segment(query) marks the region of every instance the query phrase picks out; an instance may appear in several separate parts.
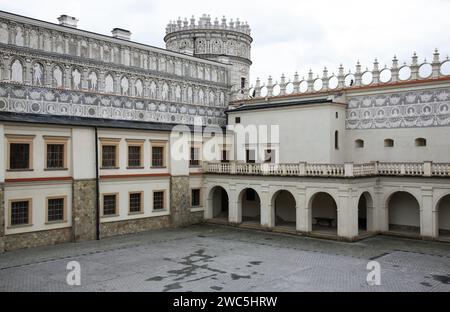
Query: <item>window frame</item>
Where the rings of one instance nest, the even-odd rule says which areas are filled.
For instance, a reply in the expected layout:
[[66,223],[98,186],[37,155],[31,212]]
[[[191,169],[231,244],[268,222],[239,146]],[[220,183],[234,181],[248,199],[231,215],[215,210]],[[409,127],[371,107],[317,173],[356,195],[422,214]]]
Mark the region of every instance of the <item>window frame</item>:
[[[32,218],[33,216],[33,202],[32,198],[18,198],[16,199],[12,199],[8,200],[8,224],[7,228],[10,229],[33,226]],[[12,225],[12,203],[17,202],[26,202],[24,201],[28,202],[28,223],[24,224],[20,224]]]
[[[197,168],[202,166],[201,152],[202,152],[201,148],[200,143],[192,143],[190,144],[189,155],[189,167],[193,168]],[[192,159],[192,153],[193,149],[197,149],[198,151],[197,155],[197,159]],[[195,157],[195,153],[194,151],[194,155]]]
[[[150,164],[150,168],[166,168],[167,166],[167,141],[157,140],[150,140]],[[162,162],[162,166],[155,166],[153,163],[153,147],[160,147],[163,149]]]
[[[158,212],[167,210],[167,207],[166,190],[153,190],[152,193],[152,211],[154,211]],[[159,209],[155,209],[154,205],[155,201],[155,193],[159,193],[162,192],[163,194],[163,208]]]
[[395,145],[395,141],[393,139],[387,138],[388,139],[384,139],[384,147],[387,148],[393,148]]
[[[100,169],[119,169],[120,167],[120,143],[121,139],[107,138],[100,138],[100,154],[101,158],[100,165]],[[104,166],[103,161],[104,160],[103,153],[104,146],[115,146],[115,165],[113,166]]]
[[[101,196],[101,218],[117,217],[118,216],[119,216],[118,210],[119,212],[119,193],[117,192],[113,193],[103,193]],[[104,197],[107,196],[111,196],[114,195],[115,197],[115,213],[113,214],[104,214]]]
[[[51,224],[66,223],[67,221],[67,195],[64,195],[60,196],[50,196],[46,197],[46,201],[45,218],[45,224]],[[64,200],[63,209],[63,219],[61,220],[49,221],[48,216],[49,216],[48,212],[49,206],[49,202],[48,204],[49,199],[62,199]]]
[[[49,171],[68,170],[68,163],[67,158],[68,152],[67,150],[69,137],[55,136],[43,136],[44,140],[45,152],[45,161],[44,165],[45,165],[44,169],[45,171]],[[59,145],[63,145],[63,167],[59,168],[49,168],[48,165],[48,145],[53,145],[51,144]]]
[[415,138],[414,143],[415,141],[415,146],[418,147],[426,147],[427,145],[427,139],[422,137],[417,137],[419,138]]
[[[144,192],[142,191],[132,191],[128,192],[128,215],[134,215],[143,214],[144,212]],[[133,194],[139,194],[140,196],[140,210],[138,211],[131,211],[130,198],[130,196]]]
[[356,149],[360,149],[364,148],[365,143],[363,139],[357,139],[354,141],[355,147]]
[[[127,145],[127,169],[143,169],[144,167],[144,140],[134,139],[126,139]],[[140,155],[139,166],[130,166],[129,149],[129,147],[137,147],[135,146],[140,147]]]
[[[35,135],[11,135],[7,134],[6,136],[7,140],[7,171],[13,172],[28,171],[33,171],[33,146]],[[11,168],[11,144],[28,144],[29,146],[28,164],[28,168],[18,169]]]
[[[198,187],[196,188],[191,188],[190,199],[190,204],[191,208],[198,208],[203,207],[202,194],[202,188]],[[194,191],[198,191],[199,192],[199,196],[198,205],[193,205],[193,193]]]

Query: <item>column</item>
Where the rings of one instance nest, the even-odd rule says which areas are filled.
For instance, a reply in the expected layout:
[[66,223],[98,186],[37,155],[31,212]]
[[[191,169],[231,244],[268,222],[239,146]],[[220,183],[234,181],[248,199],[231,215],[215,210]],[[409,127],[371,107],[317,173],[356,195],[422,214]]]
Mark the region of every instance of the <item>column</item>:
[[438,237],[438,214],[433,204],[433,187],[422,187],[422,201],[420,209],[420,233],[422,238],[433,239]]
[[242,209],[241,204],[238,197],[239,195],[236,190],[236,185],[234,184],[229,184],[229,189],[225,190],[228,192],[229,200],[229,222],[237,224],[242,222]]
[[389,218],[388,207],[386,201],[384,197],[384,191],[382,187],[380,186],[376,186],[375,189],[375,196],[374,201],[375,211],[375,215],[374,230],[376,231],[385,232],[389,230]]
[[[24,83],[27,84],[32,84],[33,82],[32,76],[31,59],[26,59],[26,61],[24,65],[25,66],[25,70]],[[44,70],[45,72],[45,67]]]
[[93,129],[85,128],[72,128],[72,151],[73,193],[72,221],[73,241],[79,241],[92,240],[96,238],[97,211],[96,180],[95,155],[96,151],[95,146],[95,133]]
[[311,212],[307,202],[306,193],[306,187],[299,187],[295,198],[296,202],[296,230],[304,233],[311,232]]
[[354,196],[352,189],[340,189],[338,195],[338,201],[337,205],[338,211],[338,236],[347,240],[352,240],[358,236],[358,200],[357,196]]
[[266,227],[270,227],[268,228],[274,227],[275,214],[273,209],[269,191],[269,186],[267,185],[262,185],[261,190],[258,195],[260,196],[260,220],[261,226]]

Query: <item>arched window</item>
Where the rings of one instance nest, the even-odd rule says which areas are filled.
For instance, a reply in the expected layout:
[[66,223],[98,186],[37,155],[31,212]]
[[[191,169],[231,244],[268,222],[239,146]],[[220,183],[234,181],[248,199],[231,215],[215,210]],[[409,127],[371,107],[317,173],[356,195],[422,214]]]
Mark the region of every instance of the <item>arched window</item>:
[[338,150],[339,148],[339,135],[338,131],[335,131],[334,136],[335,149]]
[[427,143],[425,138],[416,138],[415,141],[415,145],[421,147],[426,146]]
[[59,66],[55,66],[54,70],[53,68],[52,86],[56,88],[62,88],[63,86],[63,73],[60,67]]
[[364,146],[364,141],[360,139],[356,139],[358,140],[355,140],[355,147],[358,148],[363,148]]
[[394,140],[392,139],[385,139],[384,142],[384,146],[387,147],[393,147],[394,145]]

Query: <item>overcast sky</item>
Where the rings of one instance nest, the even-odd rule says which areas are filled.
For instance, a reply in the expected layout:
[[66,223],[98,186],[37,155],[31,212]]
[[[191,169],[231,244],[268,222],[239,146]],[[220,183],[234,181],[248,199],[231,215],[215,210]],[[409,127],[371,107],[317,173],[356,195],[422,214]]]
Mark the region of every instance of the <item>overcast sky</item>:
[[284,73],[291,78],[296,70],[302,76],[306,76],[310,68],[321,75],[324,66],[328,67],[330,73],[337,72],[340,62],[344,65],[346,72],[354,67],[357,60],[361,61],[363,69],[367,66],[371,69],[375,56],[379,59],[380,67],[390,63],[395,53],[401,62],[405,61],[409,63],[413,52],[417,51],[420,60],[426,59],[431,60],[434,48],[439,48],[442,57],[446,57],[450,52],[450,0],[379,0],[375,1],[359,0],[307,0],[278,1],[272,0],[248,1],[244,0],[226,0],[222,1],[200,0],[161,1],[147,0],[110,0],[106,1],[80,0],[76,1],[68,0],[0,0],[0,9],[11,12],[51,22],[57,22],[56,18],[62,14],[74,16],[79,19],[79,28],[109,35],[112,28],[117,27],[128,29],[132,32],[132,40],[164,48],[165,27],[169,20],[193,16],[198,17],[204,13],[210,14],[212,18],[224,15],[249,22],[253,36],[251,79],[253,84],[257,76],[265,81],[270,74],[277,80]]

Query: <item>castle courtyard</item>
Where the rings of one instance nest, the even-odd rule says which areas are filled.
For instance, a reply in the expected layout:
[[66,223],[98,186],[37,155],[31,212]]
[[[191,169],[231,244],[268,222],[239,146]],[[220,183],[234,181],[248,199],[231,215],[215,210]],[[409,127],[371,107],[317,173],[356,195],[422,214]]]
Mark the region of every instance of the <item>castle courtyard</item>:
[[[450,249],[449,244],[385,236],[376,236],[350,243],[256,231],[224,226],[202,224],[184,228],[164,229],[88,242],[71,243],[13,251],[0,255],[0,291],[40,291],[44,292],[65,291],[234,291],[241,292],[286,291],[450,291]],[[381,266],[381,286],[369,286],[366,280],[368,272],[366,265],[375,259]],[[65,280],[69,271],[66,264],[74,260],[80,264],[81,286],[69,286]]]

